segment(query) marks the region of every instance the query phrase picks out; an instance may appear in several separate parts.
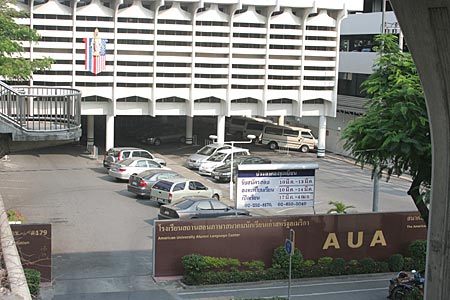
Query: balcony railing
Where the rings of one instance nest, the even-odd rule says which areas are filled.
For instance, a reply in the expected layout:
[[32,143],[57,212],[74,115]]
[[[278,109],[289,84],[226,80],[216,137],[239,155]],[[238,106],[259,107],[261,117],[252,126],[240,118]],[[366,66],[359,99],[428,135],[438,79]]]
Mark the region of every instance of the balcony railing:
[[81,126],[81,92],[72,88],[46,87],[10,86],[0,81],[0,120],[8,123],[19,129],[28,133],[62,132],[67,131],[78,130]]

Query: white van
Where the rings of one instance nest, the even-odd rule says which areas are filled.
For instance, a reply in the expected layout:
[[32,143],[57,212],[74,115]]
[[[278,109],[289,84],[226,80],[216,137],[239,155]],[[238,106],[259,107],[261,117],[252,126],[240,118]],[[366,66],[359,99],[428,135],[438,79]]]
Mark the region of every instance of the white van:
[[268,145],[270,149],[274,150],[280,147],[300,150],[301,152],[305,153],[313,149],[317,149],[318,142],[312,133],[310,129],[303,128],[297,127],[285,126],[269,125],[265,127],[262,135],[261,142],[264,145]]
[[232,117],[228,125],[228,132],[232,135],[237,137],[246,139],[248,135],[255,135],[256,137],[255,142],[259,142],[259,137],[263,131],[265,126],[269,124],[274,124],[269,120],[260,118],[248,117]]
[[233,154],[233,159],[243,156],[247,156],[251,154],[248,149],[241,148],[237,147],[232,147],[234,148],[220,150],[205,160],[203,160],[199,167],[199,174],[206,175],[210,176],[213,170],[217,167],[225,165],[227,162],[231,161],[231,154]]

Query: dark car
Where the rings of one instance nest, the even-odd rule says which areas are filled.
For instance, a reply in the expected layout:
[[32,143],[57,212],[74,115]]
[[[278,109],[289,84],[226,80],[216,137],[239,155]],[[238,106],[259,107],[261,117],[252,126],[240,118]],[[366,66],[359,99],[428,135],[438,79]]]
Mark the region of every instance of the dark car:
[[170,205],[164,205],[160,207],[160,212],[158,215],[158,219],[185,219],[208,218],[213,218],[229,216],[249,216],[250,214],[247,210],[239,209],[235,209],[213,198],[203,197],[186,197]]
[[162,144],[177,142],[184,144],[186,140],[185,135],[185,129],[176,126],[166,125],[158,130],[153,129],[142,133],[138,138],[139,142],[146,144],[158,146]]
[[160,180],[178,177],[183,177],[175,172],[168,170],[146,170],[146,171],[136,174],[130,176],[129,181],[127,187],[128,191],[142,197],[150,197],[151,189],[156,182]]
[[[233,173],[234,178],[237,173],[237,166],[244,164],[270,164],[272,160],[257,156],[241,156],[234,159],[233,166],[234,164]],[[232,162],[228,162],[228,163],[222,166],[217,167],[212,171],[211,176],[215,181],[222,182],[230,182],[231,167],[230,169],[231,163]]]

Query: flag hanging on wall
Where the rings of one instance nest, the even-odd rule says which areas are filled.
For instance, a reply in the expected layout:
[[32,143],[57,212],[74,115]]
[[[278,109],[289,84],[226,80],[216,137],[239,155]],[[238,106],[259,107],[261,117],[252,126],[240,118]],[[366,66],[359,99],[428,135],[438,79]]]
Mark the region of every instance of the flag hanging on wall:
[[92,38],[84,38],[85,48],[85,69],[95,74],[97,74],[105,70],[106,66],[106,43],[109,41],[106,39],[100,38],[98,29],[95,29],[94,34]]

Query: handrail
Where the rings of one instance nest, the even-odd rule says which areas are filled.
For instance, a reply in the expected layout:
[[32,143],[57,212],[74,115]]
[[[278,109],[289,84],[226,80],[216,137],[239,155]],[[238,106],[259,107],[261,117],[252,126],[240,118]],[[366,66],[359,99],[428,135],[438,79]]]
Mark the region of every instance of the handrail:
[[11,87],[0,80],[0,118],[17,128],[27,132],[59,132],[78,129],[81,127],[81,91],[71,88],[55,87],[33,86],[23,86]]

